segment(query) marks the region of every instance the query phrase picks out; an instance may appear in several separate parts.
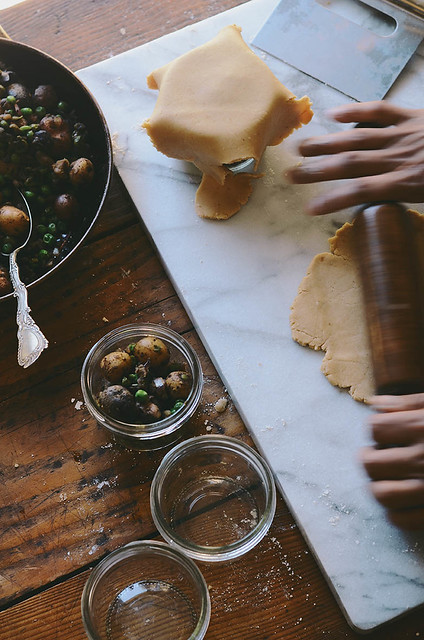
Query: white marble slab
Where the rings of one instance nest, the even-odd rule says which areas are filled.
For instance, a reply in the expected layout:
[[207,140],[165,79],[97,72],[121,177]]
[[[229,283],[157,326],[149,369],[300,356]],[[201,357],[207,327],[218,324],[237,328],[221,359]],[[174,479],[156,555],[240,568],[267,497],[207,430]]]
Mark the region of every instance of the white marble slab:
[[[249,43],[278,0],[252,0],[246,4],[78,72],[80,77],[90,88],[103,109],[113,136],[116,166],[184,304],[257,445],[272,467],[279,485],[350,623],[358,630],[369,630],[424,602],[424,536],[404,533],[387,523],[384,512],[368,494],[366,477],[356,459],[357,450],[368,441],[363,424],[369,409],[353,401],[348,394],[331,386],[320,371],[321,354],[296,345],[290,337],[289,309],[310,260],[317,253],[327,249],[327,239],[350,213],[312,219],[303,214],[304,203],[318,187],[297,187],[286,184],[283,168],[293,163],[293,146],[301,137],[336,129],[324,116],[325,109],[346,101],[346,97],[275,59],[262,55],[279,79],[298,96],[308,94],[314,103],[315,117],[310,125],[276,148],[267,150],[262,164],[267,176],[258,182],[251,200],[236,216],[225,222],[206,221],[196,217],[193,204],[199,176],[195,168],[157,153],[140,125],[153,109],[157,93],[146,89],[146,74],[214,36],[221,27],[234,23],[241,25],[244,37]],[[416,55],[388,97],[406,106],[416,106],[424,84],[424,58]]]

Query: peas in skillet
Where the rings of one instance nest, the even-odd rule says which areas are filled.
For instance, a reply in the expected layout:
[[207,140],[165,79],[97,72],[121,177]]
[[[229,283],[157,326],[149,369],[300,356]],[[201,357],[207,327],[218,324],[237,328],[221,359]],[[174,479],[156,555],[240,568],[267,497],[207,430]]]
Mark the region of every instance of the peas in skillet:
[[[60,261],[68,249],[72,246],[73,238],[84,215],[84,207],[95,174],[87,127],[79,118],[74,105],[64,101],[53,86],[48,84],[33,87],[20,81],[13,70],[7,68],[0,61],[0,207],[20,207],[14,200],[15,187],[19,187],[29,204],[33,218],[34,230],[28,246],[18,255],[22,280],[27,284],[40,277]],[[17,239],[0,220],[0,252],[9,254],[17,245]],[[0,280],[0,296],[9,292],[11,288],[6,269],[2,269]]]

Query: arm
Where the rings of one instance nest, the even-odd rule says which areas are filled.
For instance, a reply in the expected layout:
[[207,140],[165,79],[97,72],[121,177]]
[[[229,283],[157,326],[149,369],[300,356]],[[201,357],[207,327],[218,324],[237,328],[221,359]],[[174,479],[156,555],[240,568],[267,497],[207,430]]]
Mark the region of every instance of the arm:
[[309,202],[308,213],[315,215],[327,214],[348,207],[380,201],[424,202],[424,109],[409,109],[397,107],[383,101],[349,104],[332,110],[329,115],[336,121],[344,123],[371,123],[374,127],[354,128],[336,133],[305,139],[300,146],[300,153],[306,158],[300,166],[292,168],[288,173],[288,180],[297,184],[324,182],[332,180],[346,180]]

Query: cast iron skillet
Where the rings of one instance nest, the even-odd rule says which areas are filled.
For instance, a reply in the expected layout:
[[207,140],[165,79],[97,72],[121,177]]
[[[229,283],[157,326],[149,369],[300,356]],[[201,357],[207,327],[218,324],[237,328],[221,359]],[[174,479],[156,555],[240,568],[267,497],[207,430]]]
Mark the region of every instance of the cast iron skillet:
[[[93,163],[95,167],[95,177],[90,189],[89,203],[86,209],[87,213],[74,233],[70,247],[62,260],[55,265],[46,273],[27,285],[31,287],[37,283],[44,280],[61,266],[78,248],[84,240],[95,222],[104,203],[110,183],[112,167],[112,150],[110,136],[105,119],[95,99],[81,81],[66,67],[60,62],[41,51],[25,44],[14,41],[4,37],[0,37],[0,60],[17,73],[20,81],[31,89],[40,84],[50,84],[54,86],[61,98],[76,109],[80,120],[86,124],[89,135],[89,142],[93,157]],[[0,302],[13,296],[13,292],[0,297]],[[5,32],[0,28],[0,36]]]

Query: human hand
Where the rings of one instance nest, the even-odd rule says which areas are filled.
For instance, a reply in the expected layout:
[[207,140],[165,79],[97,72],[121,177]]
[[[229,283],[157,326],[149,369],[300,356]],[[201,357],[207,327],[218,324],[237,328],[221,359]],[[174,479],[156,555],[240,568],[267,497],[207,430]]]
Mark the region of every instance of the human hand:
[[377,101],[344,105],[330,111],[329,115],[336,121],[344,123],[369,123],[378,128],[354,128],[336,133],[305,139],[298,150],[307,160],[288,171],[287,176],[290,181],[297,184],[324,182],[332,180],[347,180],[311,200],[306,211],[312,215],[322,215],[353,206],[382,201],[396,201],[412,203],[424,202],[424,109],[409,109],[398,107],[384,101]]
[[377,500],[387,508],[390,520],[399,527],[412,530],[424,529],[424,393],[401,396],[377,396],[371,399],[371,403],[376,412],[369,419],[376,447],[366,447],[361,453],[361,460],[371,480],[371,490]]

